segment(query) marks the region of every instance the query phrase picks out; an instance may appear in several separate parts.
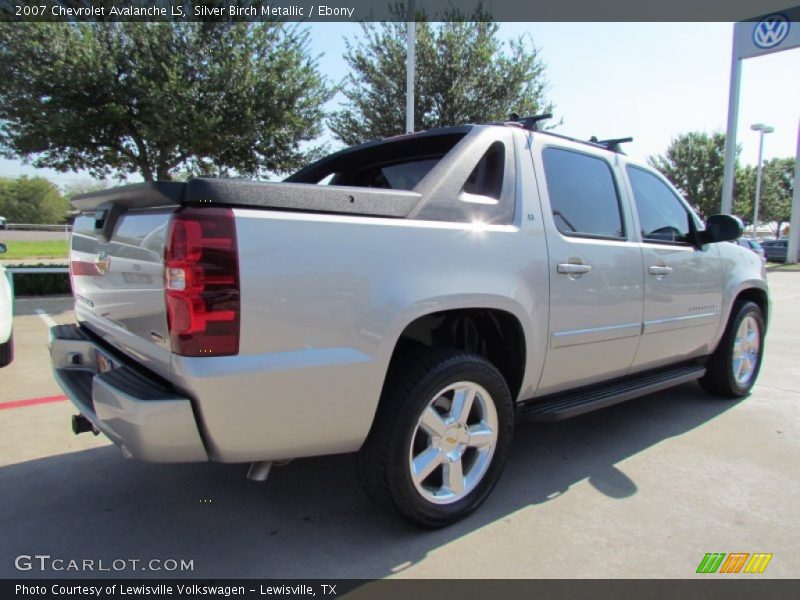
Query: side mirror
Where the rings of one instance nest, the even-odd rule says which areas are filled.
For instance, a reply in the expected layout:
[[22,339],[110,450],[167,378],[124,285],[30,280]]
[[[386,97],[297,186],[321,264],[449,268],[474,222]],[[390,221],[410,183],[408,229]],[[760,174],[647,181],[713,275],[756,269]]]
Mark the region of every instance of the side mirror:
[[744,228],[742,221],[737,217],[725,214],[717,214],[708,218],[705,224],[705,230],[700,233],[700,239],[702,244],[736,240],[743,234]]
[[4,254],[6,253],[8,249],[6,244],[4,243],[0,243],[0,254]]

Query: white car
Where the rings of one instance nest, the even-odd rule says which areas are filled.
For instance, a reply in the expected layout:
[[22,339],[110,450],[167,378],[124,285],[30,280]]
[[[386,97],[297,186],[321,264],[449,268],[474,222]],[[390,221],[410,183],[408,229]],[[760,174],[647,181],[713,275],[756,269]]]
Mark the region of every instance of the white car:
[[[0,263],[0,367],[8,366],[13,359],[13,338],[12,329],[13,307],[13,282],[11,274],[7,272]],[[7,250],[6,244],[0,243],[0,254],[4,254]]]

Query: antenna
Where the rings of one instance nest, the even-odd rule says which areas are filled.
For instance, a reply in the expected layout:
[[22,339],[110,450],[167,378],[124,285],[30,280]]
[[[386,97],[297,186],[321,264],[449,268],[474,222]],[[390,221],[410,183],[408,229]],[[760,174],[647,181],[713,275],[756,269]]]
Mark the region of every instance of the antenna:
[[516,113],[511,113],[509,116],[509,121],[519,123],[524,129],[532,131],[540,131],[538,124],[541,121],[553,118],[552,117],[552,113],[545,113],[543,114],[525,117],[521,117]]
[[600,140],[595,136],[592,136],[589,141],[590,142],[604,147],[608,150],[620,154],[624,154],[620,147],[620,144],[632,142],[634,138],[630,137]]

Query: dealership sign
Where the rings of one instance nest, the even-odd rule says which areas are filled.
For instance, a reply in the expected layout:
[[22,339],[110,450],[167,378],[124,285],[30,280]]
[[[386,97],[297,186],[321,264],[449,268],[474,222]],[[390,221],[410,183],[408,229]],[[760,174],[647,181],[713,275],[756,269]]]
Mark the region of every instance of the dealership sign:
[[797,14],[791,14],[795,11],[789,11],[771,14],[756,20],[735,23],[734,42],[734,54],[738,60],[793,48],[800,47],[800,21]]
[[[734,24],[725,157],[721,211],[726,214],[732,212],[734,179],[736,164],[737,133],[741,71],[741,62],[746,59],[800,47],[800,5],[743,21]],[[795,189],[792,204],[792,223],[787,262],[796,262],[800,240],[800,191]],[[800,131],[796,161],[796,179],[800,182]]]

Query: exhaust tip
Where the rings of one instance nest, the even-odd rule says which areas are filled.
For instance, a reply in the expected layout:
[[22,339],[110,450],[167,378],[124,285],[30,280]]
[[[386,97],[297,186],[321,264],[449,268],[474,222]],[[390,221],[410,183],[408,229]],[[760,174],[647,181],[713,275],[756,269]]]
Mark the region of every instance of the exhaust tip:
[[76,435],[87,432],[94,432],[95,429],[94,426],[87,418],[80,414],[72,416],[71,425],[73,433]]
[[272,461],[258,461],[252,463],[247,474],[247,478],[252,481],[263,482],[267,480],[272,466]]

